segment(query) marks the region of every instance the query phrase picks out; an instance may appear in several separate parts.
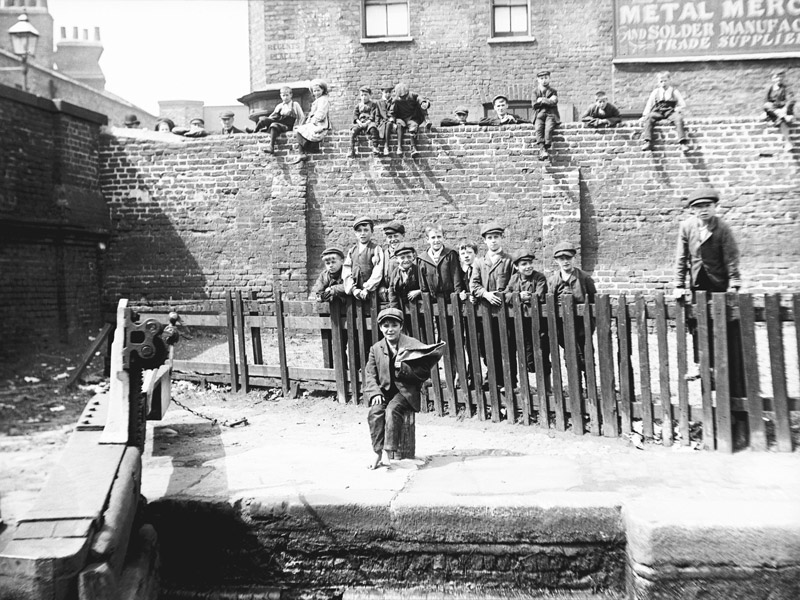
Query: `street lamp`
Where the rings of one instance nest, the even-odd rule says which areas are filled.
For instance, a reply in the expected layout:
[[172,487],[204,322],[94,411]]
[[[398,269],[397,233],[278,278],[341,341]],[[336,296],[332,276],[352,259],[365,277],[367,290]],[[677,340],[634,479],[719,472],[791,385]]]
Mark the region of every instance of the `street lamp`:
[[23,75],[23,90],[28,91],[27,77],[28,71],[28,59],[35,54],[37,42],[40,35],[36,29],[29,21],[27,14],[24,13],[19,16],[17,21],[13,26],[9,28],[8,33],[11,40],[13,53],[21,58],[22,64],[21,68]]

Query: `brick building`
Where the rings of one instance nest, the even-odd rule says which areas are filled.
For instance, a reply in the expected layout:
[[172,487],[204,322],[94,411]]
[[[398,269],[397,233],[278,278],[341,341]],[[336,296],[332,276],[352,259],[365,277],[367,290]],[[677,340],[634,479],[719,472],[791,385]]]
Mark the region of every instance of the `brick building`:
[[[613,102],[623,110],[641,111],[653,84],[653,73],[667,68],[688,100],[690,116],[752,116],[759,112],[771,70],[779,66],[787,69],[787,81],[800,85],[800,8],[798,0],[753,1],[749,0],[663,1],[629,0],[266,0],[250,2],[251,89],[259,90],[282,81],[321,77],[330,83],[335,127],[346,125],[360,85],[380,86],[405,81],[417,92],[432,99],[432,119],[437,122],[459,104],[468,105],[472,117],[483,116],[493,95],[507,93],[516,112],[525,112],[538,69],[549,68],[562,105],[574,105],[576,113],[591,103],[597,90],[607,90]],[[562,114],[569,121],[574,112],[566,109]]]

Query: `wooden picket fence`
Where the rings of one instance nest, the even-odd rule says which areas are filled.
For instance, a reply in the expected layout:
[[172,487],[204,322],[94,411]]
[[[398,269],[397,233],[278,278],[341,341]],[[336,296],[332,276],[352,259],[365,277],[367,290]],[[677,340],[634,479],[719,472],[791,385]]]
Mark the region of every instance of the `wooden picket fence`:
[[[424,295],[406,311],[408,332],[426,342],[438,341],[438,332],[448,332],[446,354],[425,390],[422,410],[453,417],[461,415],[586,434],[617,437],[638,429],[645,439],[659,439],[665,445],[690,444],[698,429],[703,448],[729,452],[746,445],[756,450],[792,451],[792,418],[800,422],[800,400],[788,397],[787,374],[794,382],[800,375],[800,295],[708,294],[698,293],[695,306],[665,301],[662,293],[654,297],[597,295],[594,305],[575,305],[569,296],[559,305],[550,294],[543,305],[522,303],[518,294],[508,294],[502,307],[460,300],[457,294],[447,298]],[[236,291],[212,314],[181,313],[185,325],[225,327],[228,332],[228,365],[175,360],[172,371],[187,378],[230,382],[232,390],[247,391],[250,386],[279,385],[285,394],[296,394],[299,387],[335,390],[339,402],[365,403],[361,391],[369,345],[381,337],[376,318],[381,307],[375,298],[366,303],[351,299],[326,303],[284,301],[278,292],[273,302],[246,300]],[[295,330],[318,332],[323,348],[323,367],[289,366],[285,344]],[[685,376],[692,358],[688,319],[696,318],[699,341],[701,398],[691,397]],[[276,329],[279,365],[263,365],[261,338],[262,329]],[[531,341],[550,331],[546,345],[531,343],[536,369],[529,382],[523,341],[528,328]],[[768,365],[772,395],[763,395],[760,386],[759,357]],[[784,329],[793,329],[797,350],[788,362],[784,352]],[[578,327],[585,332],[585,371],[581,368],[576,341]],[[564,347],[560,347],[554,332],[562,324]],[[553,367],[550,380],[545,382],[547,358]],[[247,336],[252,340],[251,363],[245,345]],[[494,357],[499,354],[502,373],[497,372]]]

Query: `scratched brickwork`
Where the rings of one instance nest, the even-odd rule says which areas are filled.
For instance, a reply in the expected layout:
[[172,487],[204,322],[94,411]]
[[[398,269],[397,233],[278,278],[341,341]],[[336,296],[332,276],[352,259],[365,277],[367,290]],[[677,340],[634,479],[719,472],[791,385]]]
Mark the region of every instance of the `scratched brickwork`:
[[330,244],[347,247],[353,243],[352,221],[363,214],[376,219],[378,241],[384,241],[380,226],[396,218],[406,223],[408,241],[422,249],[425,224],[442,223],[449,244],[464,238],[479,241],[480,225],[492,219],[507,225],[506,249],[533,248],[539,270],[552,271],[551,250],[563,237],[580,245],[582,266],[593,273],[602,291],[613,293],[672,289],[677,223],[687,215],[682,200],[694,186],[707,182],[721,191],[720,213],[731,223],[741,244],[743,277],[749,291],[791,290],[800,287],[800,190],[797,155],[784,152],[779,134],[761,121],[741,118],[688,120],[692,148],[686,155],[678,151],[672,127],[658,127],[654,151],[642,153],[634,126],[599,132],[571,123],[556,134],[552,166],[535,160],[531,125],[491,130],[473,127],[438,130],[420,137],[421,158],[372,159],[362,138],[357,160],[344,158],[350,140],[347,132],[337,132],[322,143],[322,152],[300,166],[286,164],[287,150],[281,139],[276,156],[263,153],[263,138],[252,136],[216,137],[198,141],[105,137],[101,157],[103,190],[110,205],[115,229],[106,281],[109,295],[149,294],[149,298],[218,298],[224,289],[233,287],[269,294],[276,276],[288,293],[301,298],[321,268],[319,253]]
[[673,72],[673,81],[688,99],[690,116],[751,116],[760,112],[773,67],[785,67],[788,81],[800,87],[800,66],[796,58],[613,65],[613,2],[609,0],[538,0],[531,3],[531,34],[535,41],[512,43],[489,43],[491,24],[490,3],[467,0],[411,1],[410,32],[413,42],[361,43],[361,3],[332,0],[274,0],[250,3],[250,40],[251,88],[256,91],[272,83],[324,77],[330,85],[335,126],[349,124],[359,86],[366,84],[374,88],[404,80],[416,91],[432,100],[431,116],[436,123],[460,103],[468,106],[474,119],[496,93],[507,93],[515,100],[528,100],[537,72],[545,66],[552,71],[552,82],[562,102],[574,105],[579,110],[590,105],[597,90],[604,89],[621,109],[641,111],[654,84],[654,73],[665,69]]

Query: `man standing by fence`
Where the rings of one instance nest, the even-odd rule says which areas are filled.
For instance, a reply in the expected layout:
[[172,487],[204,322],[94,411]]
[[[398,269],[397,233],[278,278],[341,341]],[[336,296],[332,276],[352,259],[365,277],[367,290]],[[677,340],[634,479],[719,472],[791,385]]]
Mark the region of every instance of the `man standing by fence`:
[[[727,224],[715,214],[720,194],[710,187],[700,187],[690,194],[687,204],[693,215],[680,224],[677,246],[676,261],[676,277],[674,294],[676,299],[684,297],[687,272],[689,276],[689,288],[692,293],[692,301],[696,291],[717,292],[725,292],[731,289],[738,292],[741,285],[739,270],[739,251],[733,232]],[[696,319],[692,318],[688,322],[688,327],[693,337],[693,355],[695,367],[685,378],[689,379],[699,378],[699,350]],[[730,323],[736,327],[734,332],[729,325],[729,342],[738,342],[738,323]],[[713,369],[713,335],[709,335],[709,364]]]

